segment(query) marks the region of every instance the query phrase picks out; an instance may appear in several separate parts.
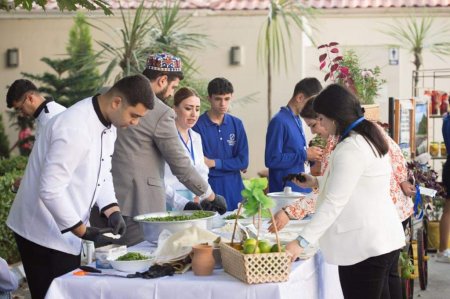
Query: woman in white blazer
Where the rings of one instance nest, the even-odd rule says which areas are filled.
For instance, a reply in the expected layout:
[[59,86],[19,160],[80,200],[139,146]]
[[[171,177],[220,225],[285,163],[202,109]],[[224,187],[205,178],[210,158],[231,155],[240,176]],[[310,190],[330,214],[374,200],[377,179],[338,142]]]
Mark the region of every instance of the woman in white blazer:
[[304,188],[310,187],[319,188],[319,194],[316,211],[311,222],[306,225],[297,239],[287,244],[286,248],[293,256],[293,261],[308,245],[318,242],[327,262],[339,265],[339,275],[344,297],[359,299],[401,298],[401,290],[397,267],[400,248],[405,245],[404,233],[395,207],[389,194],[391,168],[387,154],[388,145],[379,129],[372,123],[364,118],[363,111],[357,98],[347,89],[341,85],[333,84],[323,90],[314,100],[314,109],[319,115],[318,120],[329,134],[342,136],[330,158],[328,167],[322,178],[304,174],[306,181],[302,183],[295,179],[295,183]]
[[[200,107],[201,103],[198,95],[195,90],[187,87],[181,87],[174,95],[174,110],[176,114],[176,118],[175,122],[179,137],[179,141],[182,145],[196,170],[207,183],[209,170],[204,161],[204,157],[202,145],[202,139],[200,134],[191,129],[196,124],[200,114]],[[166,161],[164,179],[165,185],[166,203],[168,210],[200,210],[202,209],[199,203],[200,199],[185,186],[172,172]],[[206,194],[212,193],[212,189],[209,185]]]

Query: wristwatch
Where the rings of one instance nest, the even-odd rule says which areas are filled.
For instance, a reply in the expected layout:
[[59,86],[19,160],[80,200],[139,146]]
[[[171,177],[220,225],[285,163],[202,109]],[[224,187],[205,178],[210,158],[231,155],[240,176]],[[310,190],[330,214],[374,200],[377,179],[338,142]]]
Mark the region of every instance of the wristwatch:
[[309,242],[302,237],[303,236],[299,236],[295,239],[298,241],[299,246],[303,248],[304,249],[309,246]]

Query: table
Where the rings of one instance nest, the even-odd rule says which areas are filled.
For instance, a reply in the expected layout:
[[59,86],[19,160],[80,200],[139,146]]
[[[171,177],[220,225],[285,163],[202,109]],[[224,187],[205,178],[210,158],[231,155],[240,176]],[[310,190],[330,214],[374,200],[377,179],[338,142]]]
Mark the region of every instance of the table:
[[[271,283],[250,285],[242,282],[226,273],[221,269],[215,270],[211,276],[195,276],[190,270],[184,274],[147,280],[138,278],[131,279],[127,278],[88,276],[76,276],[72,274],[73,271],[55,279],[52,283],[46,296],[47,299],[73,298],[94,299],[130,298],[181,299],[207,299],[211,298],[218,299],[240,298],[253,299],[288,299],[292,298],[299,299],[339,299],[343,298],[338,275],[337,266],[327,264],[319,250],[315,256],[307,260],[302,260],[293,264],[289,281],[281,283]],[[141,243],[134,250],[147,245]]]

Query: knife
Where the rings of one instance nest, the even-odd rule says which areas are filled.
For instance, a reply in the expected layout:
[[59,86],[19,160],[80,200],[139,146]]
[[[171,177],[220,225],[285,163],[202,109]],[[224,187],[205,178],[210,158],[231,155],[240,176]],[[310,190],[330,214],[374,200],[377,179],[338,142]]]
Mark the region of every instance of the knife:
[[118,273],[109,273],[103,272],[100,270],[96,268],[88,266],[82,266],[78,267],[82,270],[74,272],[73,271],[73,275],[80,276],[90,275],[91,276],[108,276],[126,278],[134,278],[139,277],[135,275],[137,274],[132,274],[122,273],[124,274]]

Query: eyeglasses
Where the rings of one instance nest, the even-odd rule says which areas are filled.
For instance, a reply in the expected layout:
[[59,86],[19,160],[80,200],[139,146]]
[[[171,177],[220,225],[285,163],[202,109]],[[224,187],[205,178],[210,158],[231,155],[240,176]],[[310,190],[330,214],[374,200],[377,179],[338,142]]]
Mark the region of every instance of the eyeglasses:
[[15,111],[22,111],[24,105],[26,100],[27,100],[28,96],[28,94],[25,94],[23,99],[18,101],[20,103],[16,106],[14,103],[13,107]]

